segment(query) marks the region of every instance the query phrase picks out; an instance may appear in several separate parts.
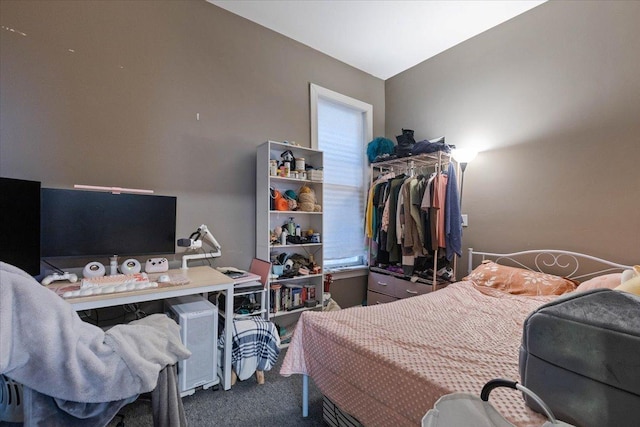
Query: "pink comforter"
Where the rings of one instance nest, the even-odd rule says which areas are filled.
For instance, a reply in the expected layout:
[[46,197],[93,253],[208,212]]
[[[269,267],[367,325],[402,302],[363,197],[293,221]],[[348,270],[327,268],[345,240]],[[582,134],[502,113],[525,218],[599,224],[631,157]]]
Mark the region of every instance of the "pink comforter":
[[[324,394],[366,426],[419,426],[422,418],[440,396],[455,392],[466,392],[478,396],[484,383],[495,377],[518,380],[518,355],[523,323],[529,312],[556,296],[516,296],[468,282],[459,282],[439,291],[386,304],[366,307],[356,307],[334,312],[304,312],[299,320],[280,372],[284,376],[307,373]],[[545,418],[526,407],[519,391],[497,388],[491,393],[490,401],[502,415],[518,426],[542,425]]]

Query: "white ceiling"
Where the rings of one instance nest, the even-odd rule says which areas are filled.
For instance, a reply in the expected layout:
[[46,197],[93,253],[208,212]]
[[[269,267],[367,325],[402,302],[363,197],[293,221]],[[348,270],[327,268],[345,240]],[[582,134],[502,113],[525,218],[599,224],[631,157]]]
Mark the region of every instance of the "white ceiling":
[[206,0],[211,3],[275,31],[379,78],[385,80],[441,52],[518,15],[544,2],[546,0],[496,0],[492,1],[470,0],[415,0],[411,1],[357,0]]

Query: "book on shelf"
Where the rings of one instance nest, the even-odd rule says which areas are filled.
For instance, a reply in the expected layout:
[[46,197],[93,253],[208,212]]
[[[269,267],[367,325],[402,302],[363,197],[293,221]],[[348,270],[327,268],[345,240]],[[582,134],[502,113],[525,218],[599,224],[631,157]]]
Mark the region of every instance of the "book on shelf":
[[286,288],[288,288],[289,299],[289,303],[286,309],[289,310],[293,310],[298,309],[304,307],[304,302],[306,299],[306,292],[305,288],[301,285],[286,285]]
[[311,285],[304,285],[304,288],[306,292],[306,296],[305,301],[308,300],[314,300],[316,299],[315,290],[316,290],[315,286]]
[[290,311],[306,307],[305,302],[315,300],[316,292],[315,285],[284,284],[274,283],[270,287],[270,309],[271,313],[277,313],[283,311]]
[[270,284],[270,309],[271,313],[276,313],[280,311],[281,299],[281,285],[277,283]]

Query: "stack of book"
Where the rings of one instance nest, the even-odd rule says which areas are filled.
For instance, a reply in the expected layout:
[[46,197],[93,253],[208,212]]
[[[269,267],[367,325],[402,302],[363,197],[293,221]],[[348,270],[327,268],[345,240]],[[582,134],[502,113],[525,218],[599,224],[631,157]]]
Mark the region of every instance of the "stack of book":
[[282,285],[278,283],[274,283],[270,285],[270,309],[271,313],[276,313],[282,311],[289,311],[299,309],[305,307],[305,303],[309,302],[315,307],[315,287],[311,285],[298,285],[290,284]]

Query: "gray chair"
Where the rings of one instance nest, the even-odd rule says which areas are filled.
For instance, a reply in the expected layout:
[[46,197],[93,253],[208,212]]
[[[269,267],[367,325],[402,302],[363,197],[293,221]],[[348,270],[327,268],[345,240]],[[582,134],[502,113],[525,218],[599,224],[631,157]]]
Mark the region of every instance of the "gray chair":
[[180,342],[179,326],[164,314],[156,314],[125,325],[117,325],[105,332],[99,327],[83,322],[71,306],[54,292],[40,285],[35,279],[16,267],[0,262],[0,374],[12,380],[12,388],[17,391],[15,384],[22,384],[22,403],[25,425],[66,426],[106,425],[122,407],[136,399],[139,394],[154,391],[157,401],[154,410],[161,417],[176,421],[166,425],[183,425],[184,413],[177,389],[173,365],[191,354]]

